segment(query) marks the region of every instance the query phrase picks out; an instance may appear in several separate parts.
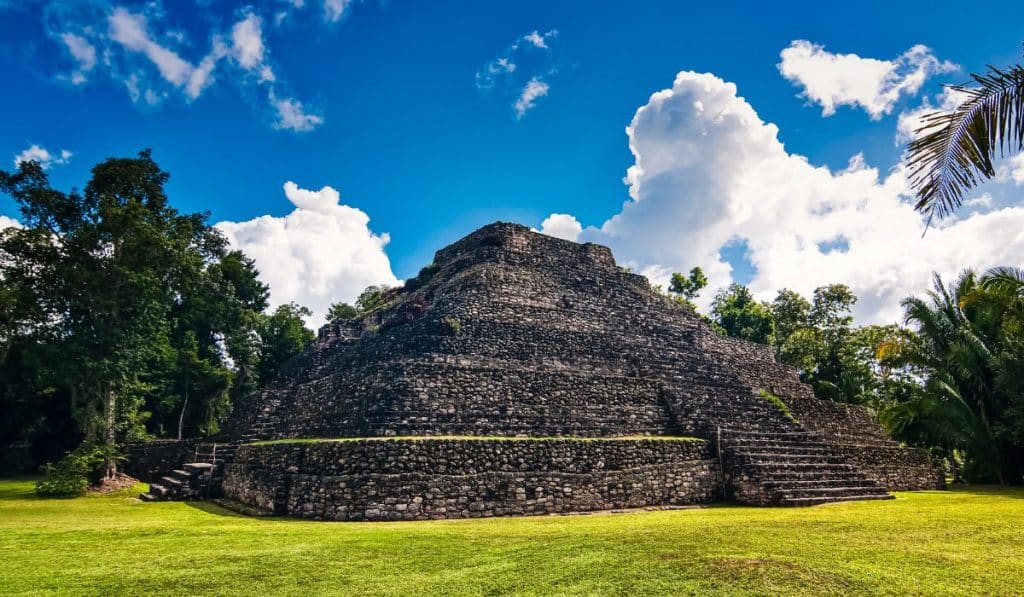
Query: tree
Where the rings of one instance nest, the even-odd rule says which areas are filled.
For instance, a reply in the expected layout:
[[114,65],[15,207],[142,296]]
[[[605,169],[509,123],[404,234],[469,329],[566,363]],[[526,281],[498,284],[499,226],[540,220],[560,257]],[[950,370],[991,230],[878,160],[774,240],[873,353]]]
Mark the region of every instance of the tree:
[[916,209],[928,214],[929,221],[935,215],[944,216],[950,214],[960,206],[967,192],[982,181],[992,178],[996,173],[994,162],[997,156],[1024,150],[1024,65],[1014,65],[1004,71],[990,66],[988,73],[971,75],[976,86],[951,86],[950,90],[966,99],[951,112],[935,112],[926,116],[918,137],[909,143],[908,160],[911,184],[917,196]]
[[[254,325],[266,305],[266,286],[260,283],[251,262],[238,252],[227,252],[225,238],[206,223],[207,214],[182,214],[170,207],[164,188],[168,177],[144,150],[135,158],[109,159],[95,166],[83,192],[54,190],[37,162],[22,163],[16,173],[0,172],[0,189],[18,202],[24,227],[0,232],[0,368],[0,397],[4,407],[13,406],[26,428],[2,437],[43,439],[55,431],[63,433],[61,448],[79,440],[102,447],[108,475],[115,473],[115,445],[147,437],[148,432],[183,434],[190,424],[201,433],[212,433],[231,405],[228,392],[235,377],[233,366],[255,366],[244,348],[255,334]],[[60,417],[70,418],[76,431],[70,434]]]
[[705,288],[708,284],[708,280],[700,267],[693,267],[687,276],[677,272],[672,274],[668,290],[670,294],[675,295],[676,300],[682,304],[689,306],[693,311],[697,311],[694,302],[701,290]]
[[311,315],[311,310],[293,303],[281,305],[269,316],[264,319],[259,329],[260,344],[258,369],[260,385],[265,385],[276,376],[278,372],[286,362],[306,349],[315,338],[314,332],[305,327],[303,318]]
[[[919,441],[929,432],[933,435],[947,434],[942,447],[964,451],[970,474],[978,478],[996,478],[1003,483],[1020,483],[1024,478],[1024,400],[1021,393],[1024,374],[1024,357],[1020,323],[1008,310],[994,307],[998,300],[980,296],[986,288],[969,269],[948,287],[937,274],[928,298],[908,297],[903,302],[906,322],[913,326],[912,332],[881,346],[879,352],[883,361],[914,366],[924,380],[923,390],[892,406],[884,415],[893,429]],[[1000,283],[989,280],[990,289]]]
[[777,349],[784,345],[793,333],[799,330],[810,326],[809,319],[811,305],[809,301],[797,292],[789,289],[781,289],[773,301],[770,308],[775,324],[775,344]]
[[372,285],[366,288],[356,299],[356,308],[363,314],[373,311],[388,303],[389,286],[383,285]]
[[[68,393],[74,414],[87,440],[102,443],[110,454],[121,437],[140,436],[146,416],[141,409],[144,394],[151,388],[153,364],[163,361],[168,343],[168,313],[182,289],[180,273],[221,254],[226,241],[204,222],[203,214],[183,215],[169,207],[163,187],[168,177],[145,150],[135,159],[110,159],[96,166],[83,193],[52,190],[43,169],[35,162],[22,163],[16,173],[0,172],[0,188],[18,202],[26,229],[5,232],[0,249],[0,277],[18,300],[36,301],[36,309],[15,308],[14,329],[25,331],[59,350],[61,357],[48,382]],[[107,474],[116,472],[115,460],[107,459]]]
[[360,313],[359,309],[345,302],[336,302],[331,305],[328,311],[327,316],[328,321],[332,323],[338,323],[357,318]]
[[803,381],[812,385],[818,398],[853,403],[873,403],[879,401],[881,387],[878,377],[880,368],[873,356],[874,346],[870,343],[881,334],[886,333],[886,329],[872,327],[853,329],[852,307],[858,299],[846,285],[834,284],[815,289],[812,303],[795,292],[787,290],[780,291],[770,308],[777,325],[776,350],[780,360],[797,368]]
[[712,303],[711,312],[712,318],[728,336],[741,338],[764,344],[771,344],[774,332],[774,322],[769,304],[755,300],[748,288],[734,283],[717,293]]

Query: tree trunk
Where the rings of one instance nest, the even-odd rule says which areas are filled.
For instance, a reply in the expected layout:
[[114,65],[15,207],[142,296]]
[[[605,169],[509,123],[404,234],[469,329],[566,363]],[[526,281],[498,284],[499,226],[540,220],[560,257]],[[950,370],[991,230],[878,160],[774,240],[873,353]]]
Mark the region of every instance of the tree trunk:
[[116,394],[113,388],[107,383],[104,387],[104,410],[105,418],[104,443],[107,449],[105,468],[105,476],[111,479],[117,472],[117,468],[116,461],[113,457],[114,449],[116,445]]
[[185,380],[185,395],[183,405],[180,413],[179,420],[177,439],[180,440],[183,438],[183,425],[186,411],[189,401],[189,392],[188,375],[186,371]]
[[952,483],[955,485],[962,484],[963,480],[961,474],[955,455],[953,451],[949,451],[946,458],[952,474]]

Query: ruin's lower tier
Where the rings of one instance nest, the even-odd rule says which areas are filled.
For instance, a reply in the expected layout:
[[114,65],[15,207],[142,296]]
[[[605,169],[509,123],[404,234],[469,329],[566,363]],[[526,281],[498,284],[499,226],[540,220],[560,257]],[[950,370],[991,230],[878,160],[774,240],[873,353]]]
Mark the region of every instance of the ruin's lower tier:
[[324,520],[414,520],[580,512],[653,506],[676,506],[714,501],[721,496],[717,460],[707,442],[682,438],[610,439],[428,438],[406,439],[370,439],[245,445],[226,469],[222,488],[226,498],[277,514]]
[[[723,458],[719,457],[713,442],[684,438],[462,438],[424,437],[304,441],[244,444],[224,470],[223,495],[229,499],[274,514],[322,520],[411,520],[545,514],[701,504],[731,498],[748,503],[804,504],[841,499],[877,499],[889,497],[884,488],[895,488],[889,479],[900,478],[899,489],[934,489],[943,484],[923,453],[889,446],[841,445],[846,458],[858,460],[857,470],[823,455],[815,476],[835,479],[809,487],[800,479],[778,486],[774,495],[745,495],[745,479],[758,472],[743,460],[742,446],[723,445]],[[802,475],[808,456],[786,456],[774,463],[778,476]]]

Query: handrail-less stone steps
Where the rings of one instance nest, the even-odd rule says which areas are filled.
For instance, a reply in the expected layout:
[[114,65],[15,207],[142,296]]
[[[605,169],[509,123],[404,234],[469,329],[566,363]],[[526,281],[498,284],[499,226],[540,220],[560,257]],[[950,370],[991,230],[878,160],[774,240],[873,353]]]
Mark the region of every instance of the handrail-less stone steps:
[[854,466],[816,434],[803,431],[794,423],[790,429],[769,433],[731,429],[720,429],[719,451],[736,499],[742,502],[796,506],[803,506],[829,502],[865,499],[882,499],[891,497],[886,490],[867,478]]
[[228,463],[233,462],[239,443],[214,443],[210,442],[197,444],[194,454],[190,457],[193,461],[184,463],[180,469],[173,469],[150,485],[149,491],[139,496],[145,501],[176,501],[210,497],[219,494],[224,468]]

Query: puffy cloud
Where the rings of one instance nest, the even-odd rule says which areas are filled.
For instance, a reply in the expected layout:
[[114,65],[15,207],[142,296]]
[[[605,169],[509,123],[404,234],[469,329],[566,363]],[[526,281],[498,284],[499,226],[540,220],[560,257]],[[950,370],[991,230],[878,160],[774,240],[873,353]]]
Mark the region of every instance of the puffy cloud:
[[73,70],[69,78],[72,84],[77,85],[84,83],[87,79],[87,74],[96,66],[96,48],[83,37],[69,32],[64,32],[60,37],[67,48],[72,57],[77,62],[77,68]]
[[14,163],[17,168],[22,162],[33,161],[38,162],[43,169],[48,169],[54,165],[62,165],[68,163],[73,154],[71,151],[65,149],[56,153],[52,153],[44,147],[33,144],[15,156]]
[[233,25],[231,36],[233,44],[233,55],[240,66],[247,70],[251,70],[262,65],[264,58],[264,45],[262,35],[262,23],[261,18],[251,13]]
[[481,93],[487,93],[497,88],[515,98],[512,107],[517,119],[521,119],[527,111],[535,106],[537,99],[548,94],[550,87],[548,79],[557,73],[549,42],[557,36],[558,30],[551,30],[542,34],[535,30],[517,38],[503,53],[493,60],[485,64],[475,75],[476,86]]
[[825,50],[824,46],[804,40],[796,40],[782,51],[778,69],[785,78],[803,88],[801,95],[823,107],[823,116],[833,115],[838,105],[861,106],[875,121],[891,111],[901,95],[915,95],[927,78],[936,74],[957,70],[957,66],[947,61],[939,61],[926,46],[916,45],[894,60],[863,58],[855,54],[836,54]]
[[306,110],[303,103],[293,98],[278,98],[271,90],[270,101],[276,112],[275,128],[289,130],[297,132],[308,132],[323,124],[324,119],[321,115]]
[[548,95],[549,85],[535,76],[527,82],[513,106],[516,113],[517,118],[521,119],[529,109],[533,108],[538,98]]
[[927,133],[926,124],[926,117],[938,112],[949,113],[966,100],[967,96],[963,92],[947,87],[936,96],[934,104],[928,97],[924,97],[921,105],[913,110],[901,112],[898,117],[897,126],[896,142],[900,144],[908,142],[920,135]]
[[339,203],[339,192],[327,185],[318,191],[303,189],[290,180],[283,186],[285,195],[296,208],[284,217],[263,216],[243,222],[221,222],[215,225],[226,235],[233,247],[241,250],[254,260],[263,280],[270,285],[272,305],[277,305],[293,301],[310,308],[314,314],[311,322],[315,325],[322,324],[330,304],[336,301],[352,302],[365,287],[375,284],[398,284],[384,248],[390,240],[387,234],[375,234],[369,227],[369,216],[361,210]]
[[582,225],[574,216],[567,214],[552,214],[542,221],[540,232],[547,235],[572,241],[577,241],[582,233]]
[[18,220],[5,216],[0,215],[0,231],[7,228],[12,227],[17,228],[21,228],[22,226]]
[[923,236],[925,224],[906,199],[909,192],[905,173],[901,166],[884,175],[855,155],[847,168],[837,171],[811,164],[806,157],[786,151],[773,124],[765,123],[733,85],[711,74],[681,72],[671,88],[658,91],[636,113],[626,131],[635,162],[625,174],[631,199],[599,228],[585,228],[579,238],[611,245],[621,262],[664,284],[672,271],[686,271],[697,264],[705,270],[714,289],[732,282],[731,266],[721,256],[722,247],[745,241],[748,261],[756,269],[749,286],[760,298],[769,299],[784,286],[808,294],[817,286],[835,282],[848,283],[860,298],[855,313],[861,322],[892,322],[900,319],[899,299],[927,289],[933,270],[949,276],[966,267],[982,269],[997,265],[1021,265],[1024,252],[1024,208],[1005,208],[942,221]]
[[1019,186],[1024,184],[1024,153],[1017,153],[1005,161],[997,171],[997,180],[1004,181],[1010,181]]

